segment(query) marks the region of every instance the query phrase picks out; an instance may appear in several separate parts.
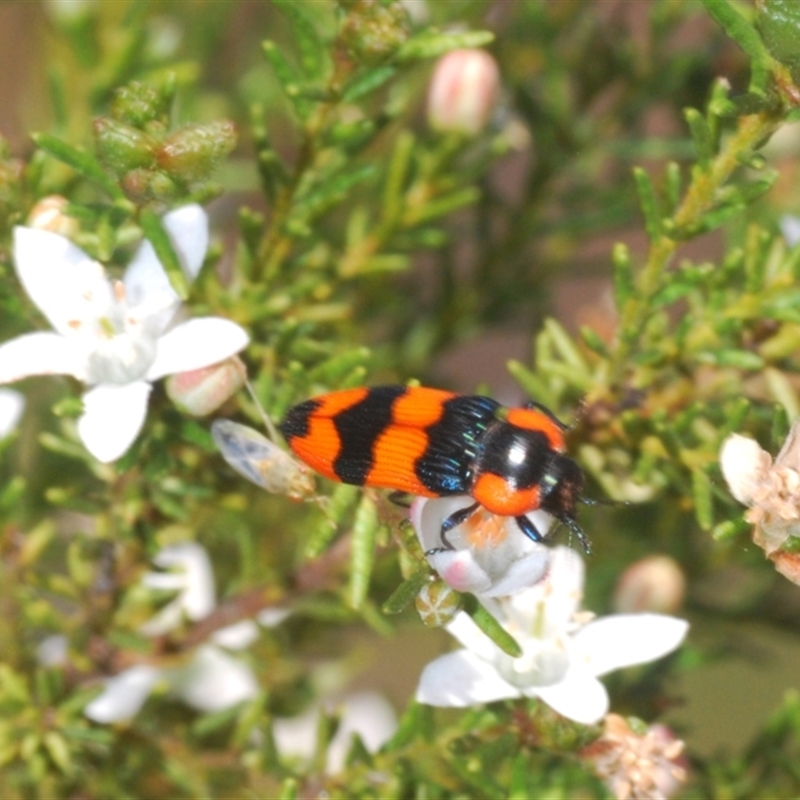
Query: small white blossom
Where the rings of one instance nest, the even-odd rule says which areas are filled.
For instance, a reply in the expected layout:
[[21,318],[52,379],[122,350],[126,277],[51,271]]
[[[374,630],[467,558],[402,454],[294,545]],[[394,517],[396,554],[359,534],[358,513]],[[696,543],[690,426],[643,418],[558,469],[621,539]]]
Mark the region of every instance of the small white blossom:
[[[107,680],[103,692],[84,708],[85,715],[99,724],[125,721],[135,716],[155,688],[162,685],[173,695],[195,709],[206,712],[221,710],[255,697],[259,690],[257,679],[248,665],[225,651],[243,649],[251,644],[258,635],[257,625],[249,620],[244,620],[214,632],[207,643],[200,645],[186,664],[176,667],[160,667],[148,664],[138,664]],[[177,591],[176,597],[155,616],[139,629],[147,636],[163,635],[181,624],[184,619],[199,620],[211,613],[215,606],[215,593],[211,566],[206,550],[196,543],[187,542],[163,548],[154,559],[155,565],[174,571],[163,573],[146,573],[142,583],[149,588]]]
[[[222,361],[243,349],[249,340],[245,330],[231,321],[219,318],[198,318],[172,324],[181,303],[149,241],[142,242],[121,281],[109,281],[103,267],[63,236],[44,230],[19,226],[14,229],[14,257],[17,274],[26,292],[54,329],[26,334],[0,345],[0,385],[36,375],[71,375],[90,387],[83,397],[84,412],[78,423],[78,434],[89,451],[101,462],[114,461],[127,451],[143,425],[152,382],[170,374],[198,369]],[[202,264],[208,241],[207,216],[201,207],[191,204],[164,215],[163,222],[188,280],[194,280]]]
[[674,650],[684,638],[689,625],[683,620],[655,614],[616,615],[589,621],[592,615],[579,611],[583,582],[583,562],[577,553],[566,547],[553,548],[550,570],[546,579],[534,586],[510,596],[496,599],[481,597],[482,603],[515,639],[523,651],[519,659],[509,656],[484,635],[466,613],[460,612],[446,628],[465,648],[437,658],[423,669],[417,692],[417,701],[436,706],[460,707],[518,697],[538,697],[559,713],[579,723],[593,724],[608,712],[608,694],[598,677],[617,669],[654,660]]
[[[465,495],[439,499],[416,498],[411,505],[410,518],[431,566],[447,584],[457,591],[492,597],[511,594],[536,584],[546,573],[549,565],[551,549],[542,544],[534,542],[521,532],[513,518],[493,515],[481,507],[460,525],[448,531],[446,535],[450,548],[445,548],[441,538],[442,523],[454,512],[475,502]],[[536,511],[527,515],[542,535],[546,535],[553,518],[544,512]]]

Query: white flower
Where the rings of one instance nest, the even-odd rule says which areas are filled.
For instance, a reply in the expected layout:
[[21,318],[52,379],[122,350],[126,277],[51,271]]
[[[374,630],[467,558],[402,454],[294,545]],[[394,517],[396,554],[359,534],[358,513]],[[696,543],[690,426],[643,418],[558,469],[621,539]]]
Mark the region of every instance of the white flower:
[[481,602],[516,640],[523,652],[521,657],[513,658],[501,650],[479,630],[466,613],[462,612],[446,627],[466,648],[438,658],[424,668],[417,692],[417,700],[430,705],[460,707],[518,697],[538,697],[559,713],[579,723],[593,724],[605,715],[609,704],[607,692],[598,677],[619,668],[652,661],[674,650],[684,638],[689,625],[683,620],[655,614],[615,615],[590,621],[590,615],[578,611],[583,587],[583,562],[577,553],[565,546],[553,549],[549,577],[537,585],[511,596],[498,599],[481,598]]
[[[147,664],[138,664],[107,680],[103,692],[85,707],[84,714],[95,722],[110,723],[128,720],[138,712],[154,688],[161,684],[173,695],[199,711],[218,711],[255,697],[259,690],[256,678],[249,666],[222,649],[239,650],[249,646],[258,635],[257,625],[249,620],[244,620],[214,632],[207,643],[200,645],[186,664],[176,667],[163,668]],[[154,560],[157,566],[175,570],[168,573],[147,573],[143,579],[144,585],[151,588],[177,590],[177,597],[139,629],[148,636],[160,636],[180,625],[183,619],[198,620],[207,616],[215,608],[215,593],[211,565],[206,551],[199,544],[188,542],[163,548]]]
[[[358,735],[369,752],[374,753],[393,735],[397,728],[397,720],[394,710],[384,697],[374,692],[360,692],[348,695],[339,704],[333,704],[340,711],[341,717],[336,733],[331,741],[326,754],[326,773],[332,775],[344,770],[347,755],[352,745],[353,734]],[[273,734],[277,750],[282,756],[308,762],[313,759],[318,741],[318,732],[321,709],[316,705],[296,717],[274,719]]]
[[17,391],[6,389],[0,389],[0,439],[7,437],[17,426],[21,418],[25,405],[25,399],[23,395]]
[[[249,340],[245,331],[233,322],[219,318],[195,318],[171,325],[181,303],[149,241],[143,241],[121,281],[109,281],[103,267],[64,237],[47,231],[17,226],[14,231],[14,256],[17,274],[25,290],[53,327],[53,331],[25,334],[0,346],[0,385],[31,376],[47,374],[71,375],[91,387],[83,396],[84,412],[78,423],[78,432],[87,449],[101,462],[111,462],[125,453],[136,437],[144,421],[151,382],[170,374],[197,369],[223,360],[242,350]],[[188,280],[193,280],[201,268],[208,241],[207,217],[201,206],[189,205],[164,215],[163,222]]]
[[[512,594],[537,583],[547,571],[552,551],[543,544],[534,542],[521,532],[513,518],[493,515],[481,507],[463,523],[447,532],[446,537],[451,549],[444,548],[441,536],[442,523],[454,512],[475,502],[465,495],[429,500],[417,497],[412,503],[410,517],[429,563],[446,583],[456,590],[491,597]],[[542,535],[546,535],[553,518],[541,510],[527,515]]]

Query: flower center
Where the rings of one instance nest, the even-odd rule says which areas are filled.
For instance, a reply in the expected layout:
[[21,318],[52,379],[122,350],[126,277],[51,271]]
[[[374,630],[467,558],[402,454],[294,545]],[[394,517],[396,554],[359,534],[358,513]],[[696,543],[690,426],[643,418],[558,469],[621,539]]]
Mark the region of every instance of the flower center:
[[118,282],[114,284],[114,297],[106,309],[106,314],[97,318],[91,336],[87,358],[86,382],[90,384],[109,384],[122,385],[142,379],[152,364],[156,356],[157,338],[149,333],[139,319],[128,311],[124,286]]
[[539,686],[548,686],[558,683],[566,674],[569,664],[569,658],[564,641],[560,639],[530,639],[522,643],[524,652],[520,658],[513,658],[504,654],[498,656],[496,667],[501,676],[510,684],[521,689]]

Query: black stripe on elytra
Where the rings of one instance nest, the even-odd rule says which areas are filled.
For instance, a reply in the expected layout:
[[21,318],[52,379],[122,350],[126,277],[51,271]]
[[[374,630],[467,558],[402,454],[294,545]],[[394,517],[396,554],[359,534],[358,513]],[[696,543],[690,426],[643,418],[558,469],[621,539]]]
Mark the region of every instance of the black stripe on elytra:
[[311,399],[300,403],[290,408],[283,419],[278,426],[282,434],[289,444],[293,438],[298,437],[302,438],[308,435],[309,431],[309,418],[322,404],[321,400],[317,399]]
[[481,438],[489,426],[496,421],[496,411],[501,405],[491,398],[480,396],[457,396],[445,401],[441,419],[426,429],[428,444],[425,452],[415,463],[416,475],[426,488],[439,495],[469,493],[473,477],[473,463],[481,447]]
[[407,386],[384,386],[372,388],[361,401],[335,415],[333,421],[340,440],[340,449],[333,463],[333,470],[342,482],[350,484],[363,485],[373,465],[373,454],[375,442],[392,422],[392,407],[397,398],[407,393]]

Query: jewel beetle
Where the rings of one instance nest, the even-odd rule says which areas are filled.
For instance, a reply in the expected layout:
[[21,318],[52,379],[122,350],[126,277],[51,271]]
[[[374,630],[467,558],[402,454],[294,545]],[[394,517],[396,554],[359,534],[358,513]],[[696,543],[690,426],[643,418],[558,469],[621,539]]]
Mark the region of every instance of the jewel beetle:
[[476,395],[463,395],[438,389],[398,385],[391,385],[335,391],[291,406],[279,426],[290,448],[302,461],[327,478],[349,484],[385,488],[428,498],[469,494],[475,502],[444,520],[441,533],[443,547],[450,549],[446,533],[466,520],[481,506],[493,514],[513,517],[524,534],[538,543],[546,539],[525,514],[539,508],[551,514],[577,536],[587,554],[590,550],[590,541],[576,520],[576,506],[584,486],[581,468],[566,454],[565,427],[547,408],[533,402],[522,408],[506,408],[492,398]]

